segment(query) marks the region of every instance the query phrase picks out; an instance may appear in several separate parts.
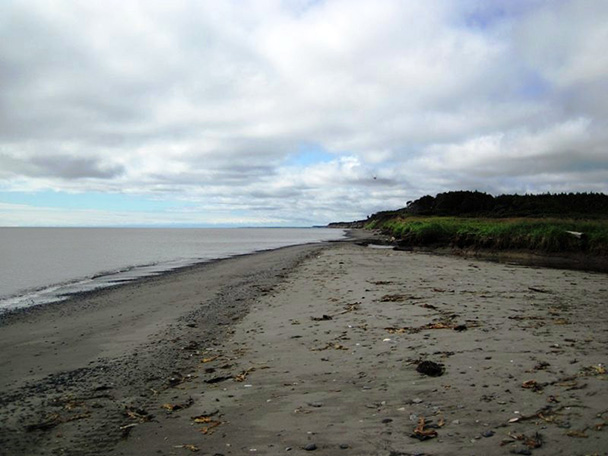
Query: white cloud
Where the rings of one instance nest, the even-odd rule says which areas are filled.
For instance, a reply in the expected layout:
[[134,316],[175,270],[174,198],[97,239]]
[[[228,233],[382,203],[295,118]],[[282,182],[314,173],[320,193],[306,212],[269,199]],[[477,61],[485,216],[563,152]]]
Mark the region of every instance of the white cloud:
[[[579,152],[588,139],[590,122],[588,119],[578,119],[551,126],[541,131],[531,132],[524,129],[511,131],[507,134],[503,133],[476,137],[459,144],[439,145],[430,146],[424,159],[429,168],[450,171],[470,171],[483,170],[494,175],[501,175],[505,173],[505,168],[520,168],[522,161],[536,162],[538,166],[551,166],[551,162],[564,155],[570,155],[574,161],[586,156],[590,158],[590,153]],[[559,167],[560,163],[556,162],[552,164]],[[547,158],[549,163],[543,163]]]
[[608,55],[605,51],[605,44],[608,40],[608,3],[594,0],[574,0],[572,1],[548,2],[523,20],[517,27],[516,44],[526,63],[559,87],[567,87],[606,79],[606,70],[608,66]]
[[[360,217],[376,210],[399,206],[422,194],[462,188],[478,188],[493,192],[555,189],[559,180],[573,189],[607,191],[608,61],[602,46],[608,36],[606,4],[589,0],[481,2],[475,0],[432,2],[412,0],[286,0],[198,2],[192,0],[135,2],[130,0],[95,2],[25,0],[0,5],[0,187],[6,190],[53,190],[67,192],[119,192],[191,204],[212,221],[237,208],[253,220],[289,220],[308,223]],[[316,144],[336,156],[333,161],[297,167],[286,164],[303,143]]]

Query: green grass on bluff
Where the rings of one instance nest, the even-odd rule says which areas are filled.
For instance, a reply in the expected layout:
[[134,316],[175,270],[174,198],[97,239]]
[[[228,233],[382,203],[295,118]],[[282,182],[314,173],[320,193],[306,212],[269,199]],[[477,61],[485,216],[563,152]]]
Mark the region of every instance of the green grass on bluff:
[[[411,216],[405,215],[382,220],[370,220],[364,227],[368,229],[377,229],[396,238],[401,245],[422,246],[441,245],[462,248],[483,248],[501,250],[527,250],[547,252],[586,252],[598,255],[608,255],[608,220],[583,220],[548,218],[472,218],[429,216]],[[568,232],[583,233],[581,237]]]

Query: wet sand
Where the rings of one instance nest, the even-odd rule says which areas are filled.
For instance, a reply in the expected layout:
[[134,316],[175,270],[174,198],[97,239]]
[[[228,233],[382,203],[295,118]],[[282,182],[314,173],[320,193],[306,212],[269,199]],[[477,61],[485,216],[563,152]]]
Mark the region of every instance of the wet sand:
[[[27,315],[0,326],[1,410],[1,454],[117,454],[121,455],[244,454],[406,455],[497,454],[571,455],[605,454],[608,447],[608,393],[605,368],[608,353],[607,274],[497,264],[460,258],[365,247],[346,242],[320,246],[303,246],[239,258],[117,289]],[[428,365],[424,360],[439,364],[441,376],[431,376],[418,372]],[[86,324],[94,326],[78,338]]]

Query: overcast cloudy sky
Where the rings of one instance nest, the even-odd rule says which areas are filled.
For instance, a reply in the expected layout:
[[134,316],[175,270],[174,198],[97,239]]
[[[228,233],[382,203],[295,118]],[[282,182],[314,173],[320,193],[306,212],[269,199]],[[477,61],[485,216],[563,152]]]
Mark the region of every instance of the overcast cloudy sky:
[[598,0],[199,0],[103,0],[1,0],[0,5],[0,225],[169,225],[173,224],[306,225],[357,219],[379,210],[403,207],[408,200],[448,190],[475,189],[495,194],[517,192],[608,191],[608,1]]

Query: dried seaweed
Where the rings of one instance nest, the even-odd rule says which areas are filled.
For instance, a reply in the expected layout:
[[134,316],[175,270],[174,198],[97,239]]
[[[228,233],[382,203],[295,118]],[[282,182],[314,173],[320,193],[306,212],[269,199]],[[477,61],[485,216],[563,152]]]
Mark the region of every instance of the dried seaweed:
[[411,436],[412,437],[422,441],[434,438],[438,435],[437,431],[433,429],[427,429],[427,424],[424,417],[420,417],[417,426],[415,427]]
[[192,420],[196,423],[207,423],[211,422],[213,417],[219,414],[219,410],[215,410],[215,411],[208,413],[204,413],[200,415],[191,417]]
[[410,296],[412,295],[392,294],[388,294],[386,295],[385,295],[380,298],[380,302],[404,302],[412,299],[416,299],[417,298]]
[[200,361],[203,363],[208,363],[213,361],[219,358],[220,356],[221,355],[217,355],[215,356],[204,358]]
[[243,382],[251,372],[255,371],[257,369],[254,367],[252,367],[245,370],[240,374],[239,374],[234,377],[234,381],[239,382]]
[[194,401],[191,397],[185,402],[176,404],[166,403],[161,406],[163,408],[171,412],[180,410],[188,408],[193,405]]
[[539,392],[543,390],[545,385],[539,383],[535,380],[527,380],[522,383],[522,388],[526,389],[530,389],[535,392]]
[[527,447],[531,449],[535,449],[540,448],[543,444],[543,438],[541,434],[536,431],[533,435],[529,436],[525,434],[509,433],[508,435],[511,440],[503,440],[500,445],[503,446],[518,441],[523,443]]
[[143,409],[129,406],[126,406],[124,413],[128,418],[141,422],[147,422],[153,420],[154,416]]

